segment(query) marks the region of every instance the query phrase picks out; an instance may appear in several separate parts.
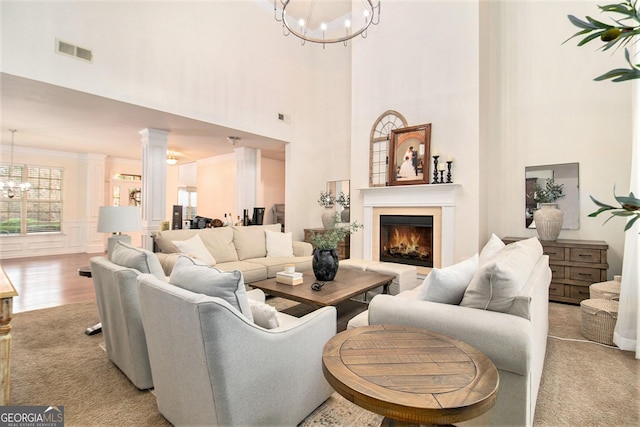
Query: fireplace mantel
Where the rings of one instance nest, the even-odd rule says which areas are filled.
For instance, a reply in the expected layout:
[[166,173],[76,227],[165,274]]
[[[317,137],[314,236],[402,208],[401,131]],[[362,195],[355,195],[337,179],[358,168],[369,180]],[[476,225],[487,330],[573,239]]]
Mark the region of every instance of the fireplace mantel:
[[441,268],[453,264],[454,258],[456,190],[461,186],[457,184],[427,184],[425,185],[389,186],[381,187],[373,187],[358,189],[363,193],[364,227],[364,244],[363,257],[368,260],[373,260],[374,252],[373,247],[380,242],[374,242],[375,229],[378,225],[374,223],[374,208],[440,208],[442,213]]

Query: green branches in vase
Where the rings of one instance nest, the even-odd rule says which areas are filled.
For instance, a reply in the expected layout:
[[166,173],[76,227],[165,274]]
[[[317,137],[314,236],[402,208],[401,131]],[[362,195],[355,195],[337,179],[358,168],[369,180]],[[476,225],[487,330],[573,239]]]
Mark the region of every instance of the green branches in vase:
[[600,208],[596,211],[588,215],[590,217],[595,217],[604,212],[609,212],[611,216],[605,221],[605,223],[614,217],[623,217],[625,218],[632,217],[625,225],[624,231],[628,231],[640,217],[640,199],[636,198],[632,192],[630,192],[629,196],[615,196],[615,186],[614,188],[614,196],[616,200],[620,205],[620,207],[612,206],[601,202],[597,200],[592,196],[590,196],[591,200]]
[[536,182],[533,196],[533,200],[537,203],[554,203],[559,199],[565,197],[564,188],[564,184],[556,184],[554,179],[550,178],[551,179],[547,179],[544,187],[537,183]]
[[573,25],[581,29],[564,42],[573,38],[584,36],[577,45],[582,46],[598,38],[603,44],[600,48],[603,52],[612,48],[625,47],[625,58],[630,68],[618,68],[605,73],[595,78],[596,81],[610,79],[614,82],[620,82],[640,78],[640,64],[633,63],[627,46],[635,36],[640,35],[640,13],[637,0],[628,0],[620,3],[598,6],[603,13],[611,13],[616,14],[611,18],[611,23],[605,23],[586,15],[586,20],[582,20],[572,15],[568,15],[568,18]]
[[318,249],[325,250],[336,249],[339,243],[348,235],[355,233],[359,229],[364,227],[355,221],[352,223],[343,227],[338,227],[318,233],[311,231],[309,238],[309,241]]

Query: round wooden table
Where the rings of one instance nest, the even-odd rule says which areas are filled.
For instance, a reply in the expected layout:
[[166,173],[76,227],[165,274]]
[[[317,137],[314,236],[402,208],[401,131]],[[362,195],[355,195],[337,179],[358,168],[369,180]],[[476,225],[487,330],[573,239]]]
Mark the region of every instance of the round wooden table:
[[350,401],[363,408],[400,422],[423,424],[448,424],[473,419],[485,413],[495,405],[499,381],[497,369],[485,354],[464,342],[423,329],[396,325],[371,325],[341,332],[328,341],[323,350],[323,371],[327,380],[337,392]]

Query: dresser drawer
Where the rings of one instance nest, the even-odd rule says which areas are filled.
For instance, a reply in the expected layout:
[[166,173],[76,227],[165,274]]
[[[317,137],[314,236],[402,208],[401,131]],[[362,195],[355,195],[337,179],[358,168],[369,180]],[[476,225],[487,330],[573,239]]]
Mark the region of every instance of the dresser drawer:
[[561,247],[548,246],[543,248],[543,252],[544,254],[549,256],[549,260],[552,261],[563,261],[565,258],[565,248]]
[[574,262],[595,263],[601,263],[601,251],[597,249],[573,248],[571,248],[570,253],[570,261]]
[[585,281],[593,283],[600,282],[601,274],[601,270],[596,268],[576,267],[569,267],[569,279],[574,280]]
[[567,295],[574,299],[579,300],[589,299],[590,297],[590,293],[589,288],[588,286],[584,286],[568,285],[570,289],[570,295]]
[[552,274],[552,279],[564,279],[565,277],[565,267],[563,266],[550,264],[549,266],[551,270]]
[[569,286],[567,285],[551,282],[549,288],[549,294],[555,296],[565,296],[565,286]]

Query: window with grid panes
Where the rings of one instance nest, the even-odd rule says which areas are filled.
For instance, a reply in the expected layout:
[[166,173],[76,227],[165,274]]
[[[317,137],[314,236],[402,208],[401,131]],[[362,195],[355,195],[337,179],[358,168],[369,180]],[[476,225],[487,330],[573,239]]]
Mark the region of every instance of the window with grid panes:
[[[13,198],[9,198],[5,193],[0,200],[0,234],[30,234],[48,232],[61,232],[62,200],[62,168],[57,168],[34,166],[14,166],[10,176],[15,180],[27,181],[31,184],[31,188],[24,192],[16,191]],[[0,179],[5,181],[8,177],[9,165],[1,165],[0,170]],[[21,177],[13,172],[16,167],[20,169]]]

